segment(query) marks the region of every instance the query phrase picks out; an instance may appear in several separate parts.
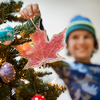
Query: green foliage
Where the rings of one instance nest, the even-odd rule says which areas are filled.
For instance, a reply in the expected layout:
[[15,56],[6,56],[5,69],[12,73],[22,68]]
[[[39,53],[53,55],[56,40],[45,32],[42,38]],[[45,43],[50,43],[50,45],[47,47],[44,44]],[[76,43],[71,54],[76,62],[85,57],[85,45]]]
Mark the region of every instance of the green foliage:
[[[27,21],[28,22],[21,24],[23,25],[18,25],[14,27],[15,35],[13,42],[10,45],[6,46],[7,45],[0,44],[0,68],[4,62],[8,62],[12,64],[16,72],[15,80],[9,83],[4,83],[0,77],[0,100],[30,100],[34,95],[39,94],[43,95],[46,99],[47,100],[56,100],[59,95],[66,90],[66,86],[53,85],[50,83],[44,82],[38,77],[43,77],[43,76],[52,74],[51,72],[47,73],[48,72],[35,72],[34,69],[29,68],[31,69],[23,70],[23,69],[27,62],[27,60],[23,58],[21,58],[18,60],[17,61],[16,57],[19,57],[19,53],[15,47],[18,45],[31,41],[29,34],[33,33],[36,31],[36,27],[38,28],[40,24],[40,16],[37,16],[32,19],[32,21],[30,20],[28,21],[22,18],[17,18],[17,17],[13,15],[13,13],[18,12],[19,12],[21,7],[22,7],[23,2],[20,1],[19,0],[17,4],[14,0],[10,0],[10,1],[11,2],[7,3],[2,2],[0,5],[0,24],[4,23],[5,21],[5,24],[7,20],[10,21],[19,21],[23,22]],[[56,62],[58,63],[47,64],[47,66],[50,66],[54,68],[58,67],[61,68],[62,66],[66,66],[67,68],[67,64],[60,62]],[[24,81],[21,80],[24,79],[25,79],[29,81],[28,85],[27,83],[26,85]],[[12,95],[12,92],[11,92],[14,88],[15,90],[15,94]],[[22,36],[21,37],[19,40],[17,37],[18,34]],[[33,25],[34,22],[35,26]],[[33,20],[33,23],[32,22]]]
[[12,59],[16,57],[17,55],[18,57],[18,51],[14,48],[10,47],[12,46],[7,46],[0,44],[0,53],[1,51],[0,55],[1,61],[0,65],[2,65],[2,63],[7,61],[8,62],[12,62]]
[[[16,75],[15,80],[9,83],[4,83],[1,78],[0,80],[0,100],[30,100],[35,94],[39,94],[43,95],[46,99],[47,100],[56,100],[59,95],[66,90],[66,86],[53,85],[49,83],[41,81],[43,80],[38,78],[41,77],[42,77],[46,75],[53,74],[51,73],[43,72],[45,73],[40,72],[36,72],[32,69],[22,70],[25,65],[26,65],[27,61],[27,60],[23,58],[19,58],[21,59],[19,60],[14,59],[19,56],[18,53],[17,49],[14,48],[14,46],[19,45],[26,42],[31,41],[29,37],[29,35],[30,34],[26,35],[28,31],[27,31],[25,27],[24,29],[23,26],[26,27],[24,26],[28,23],[25,24],[21,27],[20,28],[16,27],[15,30],[17,32],[19,32],[19,34],[23,31],[25,32],[21,39],[17,39],[16,36],[14,40],[10,45],[6,46],[2,44],[0,44],[0,59],[1,57],[0,68],[2,64],[2,63],[7,61],[8,62],[12,64],[16,72]],[[33,21],[38,27],[39,23],[39,16],[38,16],[34,18]],[[25,84],[25,82],[20,79],[25,79],[29,81],[29,84]],[[11,90],[14,89],[15,89],[15,93],[14,95],[10,94],[12,93]],[[29,22],[31,23],[31,27],[34,27],[32,23],[33,22]],[[35,32],[36,29],[35,28],[31,31]],[[29,34],[31,32],[29,29]],[[54,63],[52,67],[55,65]],[[1,92],[2,90],[3,92],[2,94]],[[5,94],[7,95],[4,95]]]
[[18,17],[13,15],[18,12],[19,12],[23,4],[23,2],[21,1],[15,2],[14,0],[10,0],[10,2],[1,2],[0,7],[0,24],[5,23],[6,23],[7,19],[9,21],[15,21],[24,22],[27,20],[20,17],[19,19]]
[[0,100],[11,100],[9,99],[10,95],[10,89],[8,85],[5,84],[1,85],[0,83]]
[[[39,15],[35,17],[32,19],[33,20],[31,21],[31,20],[28,21],[24,24],[15,26],[14,28],[15,34],[19,34],[18,33],[24,38],[29,37],[30,32],[31,33],[34,33],[36,29],[37,26],[38,27],[39,27],[40,22],[39,24],[40,20],[40,16]],[[33,23],[36,25],[36,27],[34,26]],[[32,24],[32,22],[33,21],[33,22]]]
[[44,96],[46,99],[47,100],[56,100],[62,92],[63,90],[63,93],[66,89],[66,86],[60,86],[56,84],[57,85],[53,85],[50,83],[44,82],[40,79],[37,77],[37,75],[33,69],[29,68],[30,69],[26,70],[26,77],[24,79],[28,80],[30,82],[27,84],[24,83],[26,82],[20,82],[19,86],[16,88],[16,94],[17,100],[30,100],[35,94],[39,94]]

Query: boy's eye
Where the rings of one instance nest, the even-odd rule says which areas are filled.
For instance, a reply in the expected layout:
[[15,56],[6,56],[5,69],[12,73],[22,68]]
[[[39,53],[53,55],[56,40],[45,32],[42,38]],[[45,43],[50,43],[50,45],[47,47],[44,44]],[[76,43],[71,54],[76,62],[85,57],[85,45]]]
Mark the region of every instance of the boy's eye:
[[90,38],[89,36],[86,36],[84,37],[85,39]]
[[73,39],[78,39],[78,36],[73,36]]

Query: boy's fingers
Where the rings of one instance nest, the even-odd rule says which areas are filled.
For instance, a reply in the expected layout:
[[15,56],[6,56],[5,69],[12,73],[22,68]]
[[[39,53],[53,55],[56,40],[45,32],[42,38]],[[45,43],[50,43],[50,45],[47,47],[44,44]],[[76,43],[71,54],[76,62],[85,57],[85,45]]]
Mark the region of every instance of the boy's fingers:
[[21,17],[25,19],[24,13],[21,11],[18,13],[22,16]]
[[34,13],[32,9],[32,5],[33,4],[29,5],[26,7],[27,13],[27,18],[29,19],[33,17],[34,15]]
[[30,19],[35,16],[39,15],[41,18],[41,16],[38,4],[31,4],[27,6],[21,11],[18,13],[20,14],[22,18],[26,19]]
[[38,8],[38,4],[32,4],[32,9],[35,13],[36,12]]
[[22,12],[24,13],[24,16],[27,20],[29,17],[27,8],[24,8]]
[[35,16],[39,15],[40,16],[41,16],[38,4],[32,4],[32,9],[33,11]]
[[18,14],[20,14],[22,18],[27,19],[27,11],[25,7],[21,12],[20,10],[20,13]]

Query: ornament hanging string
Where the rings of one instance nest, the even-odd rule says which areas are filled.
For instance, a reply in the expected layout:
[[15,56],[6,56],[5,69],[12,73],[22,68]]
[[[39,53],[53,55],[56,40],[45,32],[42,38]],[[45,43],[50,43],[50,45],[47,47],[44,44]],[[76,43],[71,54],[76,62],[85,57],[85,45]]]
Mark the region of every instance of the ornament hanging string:
[[43,66],[45,69],[45,64],[46,64],[44,61]]
[[34,23],[31,17],[31,21],[34,26],[35,26],[36,30],[40,30],[39,29]]

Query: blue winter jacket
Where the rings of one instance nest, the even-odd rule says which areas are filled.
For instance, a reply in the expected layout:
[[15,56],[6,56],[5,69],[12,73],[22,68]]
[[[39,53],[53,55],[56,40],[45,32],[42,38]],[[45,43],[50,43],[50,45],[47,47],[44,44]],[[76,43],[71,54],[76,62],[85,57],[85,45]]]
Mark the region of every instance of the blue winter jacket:
[[92,64],[85,64],[77,62],[72,62],[74,63],[68,63],[69,67],[61,67],[63,68],[59,70],[57,69],[56,71],[59,75],[64,81],[69,90],[71,96],[73,100],[100,100],[100,65]]

